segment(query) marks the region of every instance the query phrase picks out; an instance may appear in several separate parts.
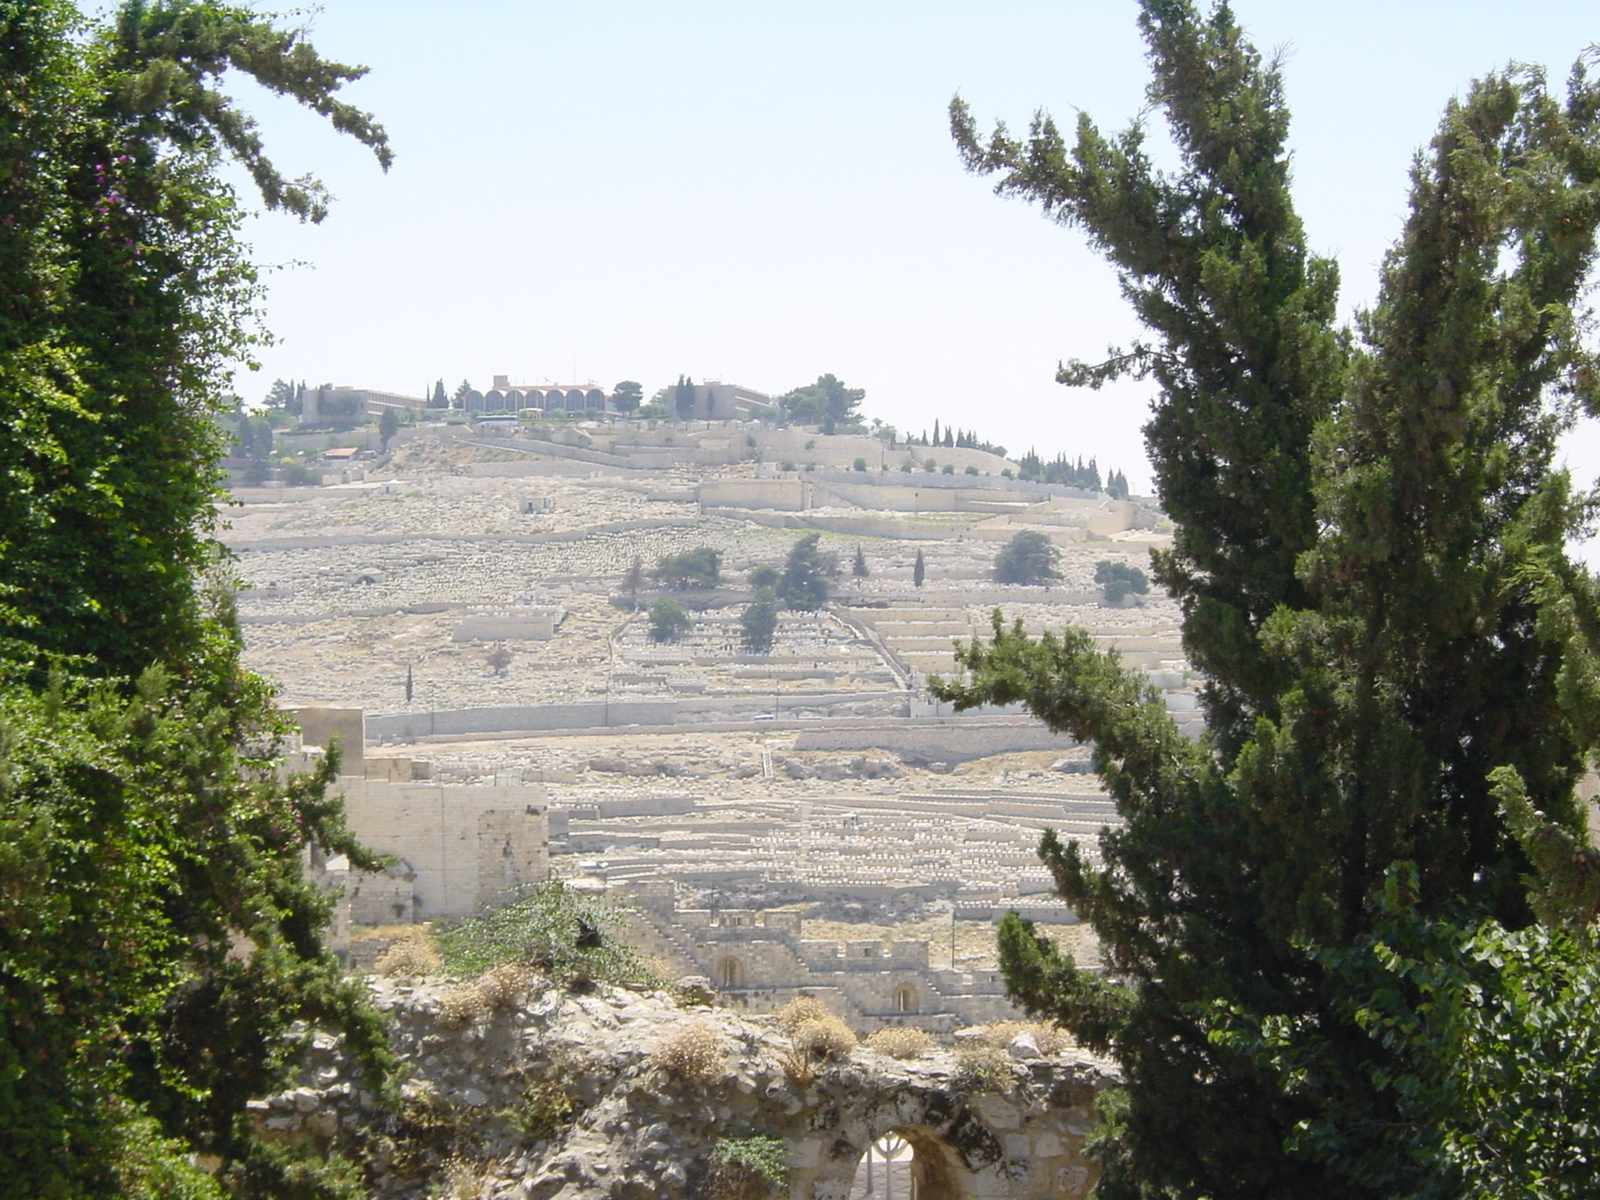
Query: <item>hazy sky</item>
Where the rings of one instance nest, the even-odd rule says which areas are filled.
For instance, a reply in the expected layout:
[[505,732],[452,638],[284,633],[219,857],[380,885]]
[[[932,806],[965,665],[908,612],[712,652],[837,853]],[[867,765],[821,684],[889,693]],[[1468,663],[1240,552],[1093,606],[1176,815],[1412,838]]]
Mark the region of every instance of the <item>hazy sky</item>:
[[[1095,455],[1143,490],[1150,481],[1139,432],[1150,394],[1143,384],[1095,395],[1053,383],[1058,358],[1091,357],[1134,332],[1109,270],[1069,231],[963,172],[947,131],[946,102],[959,91],[984,126],[999,117],[1018,130],[1040,106],[1069,126],[1080,108],[1113,130],[1140,112],[1146,75],[1132,0],[995,0],[957,5],[930,0],[725,0],[526,0],[522,3],[325,0],[311,38],[324,55],[372,68],[346,95],[387,125],[397,158],[385,177],[361,148],[279,102],[249,95],[281,169],[319,174],[339,199],[320,228],[269,215],[246,230],[269,274],[268,324],[279,339],[237,389],[254,403],[275,376],[418,393],[437,378],[484,387],[497,372],[523,382],[642,381],[648,393],[686,373],[779,393],[828,371],[867,391],[865,411],[905,429],[953,423],[1017,451]],[[1547,65],[1558,81],[1584,47],[1600,40],[1600,4],[1570,0],[1238,0],[1236,10],[1259,47],[1284,51],[1298,200],[1313,249],[1339,257],[1346,310],[1372,298],[1376,267],[1403,215],[1410,157],[1431,136],[1443,103],[1474,77],[1513,59]],[[1573,463],[1590,480],[1600,471],[1600,437],[1591,425],[1569,444]]]

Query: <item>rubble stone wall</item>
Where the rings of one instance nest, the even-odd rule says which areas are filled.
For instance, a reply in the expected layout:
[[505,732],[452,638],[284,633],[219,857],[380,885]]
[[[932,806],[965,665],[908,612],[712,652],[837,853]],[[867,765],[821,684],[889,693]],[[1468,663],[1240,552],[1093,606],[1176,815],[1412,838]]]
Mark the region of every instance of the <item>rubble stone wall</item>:
[[[912,1144],[919,1200],[1083,1200],[1097,1178],[1096,1164],[1082,1155],[1097,1093],[1115,1082],[1106,1067],[1081,1056],[1042,1057],[1029,1038],[1019,1037],[978,1077],[961,1051],[949,1047],[903,1062],[860,1047],[842,1058],[796,1064],[789,1041],[774,1023],[712,1008],[681,1008],[667,995],[604,987],[583,996],[545,989],[474,1009],[453,1002],[454,980],[403,984],[374,979],[375,1003],[390,1018],[392,1043],[410,1072],[398,1105],[385,1106],[351,1069],[333,1038],[316,1038],[300,1087],[251,1103],[257,1126],[278,1141],[318,1153],[337,1147],[365,1165],[373,1194],[381,1200],[404,1200],[446,1194],[508,1200],[679,1200],[713,1195],[713,1156],[720,1139],[758,1135],[780,1140],[787,1152],[787,1194],[797,1200],[846,1200],[868,1145],[896,1133]],[[712,1059],[692,1074],[672,1065],[670,1045],[692,1026],[707,1033]]]

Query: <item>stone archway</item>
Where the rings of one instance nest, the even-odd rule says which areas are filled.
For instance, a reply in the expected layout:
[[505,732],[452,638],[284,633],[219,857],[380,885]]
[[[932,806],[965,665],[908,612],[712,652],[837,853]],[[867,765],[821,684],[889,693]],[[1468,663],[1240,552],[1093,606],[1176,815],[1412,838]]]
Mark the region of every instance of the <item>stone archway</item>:
[[[876,1074],[853,1075],[849,1091],[826,1092],[793,1116],[786,1132],[791,1148],[790,1196],[795,1200],[849,1200],[867,1147],[889,1134],[905,1139],[913,1151],[910,1174],[917,1200],[1011,1200],[1082,1200],[1096,1179],[1094,1167],[1080,1152],[1092,1125],[1093,1094],[1104,1080],[1042,1062],[1009,1092],[972,1092],[943,1068],[901,1066]],[[896,1192],[895,1200],[912,1200]]]
[[916,1127],[906,1127],[890,1131],[871,1142],[858,1166],[848,1196],[850,1200],[960,1200],[966,1194],[961,1189],[962,1172],[958,1155],[933,1131]]

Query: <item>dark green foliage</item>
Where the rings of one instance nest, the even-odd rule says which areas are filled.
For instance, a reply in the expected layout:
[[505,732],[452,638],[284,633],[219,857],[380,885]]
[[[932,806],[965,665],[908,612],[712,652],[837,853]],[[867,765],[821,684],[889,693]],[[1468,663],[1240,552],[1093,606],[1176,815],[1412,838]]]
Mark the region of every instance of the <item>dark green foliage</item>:
[[1341,1175],[1375,1194],[1418,1200],[1450,1200],[1463,1196],[1508,1200],[1537,1196],[1580,1198],[1600,1194],[1600,1127],[1590,1117],[1600,1082],[1600,1026],[1594,1019],[1600,971],[1592,946],[1562,930],[1536,925],[1512,933],[1493,921],[1473,928],[1423,915],[1417,907],[1417,875],[1409,863],[1394,867],[1376,904],[1372,930],[1347,949],[1315,951],[1316,960],[1329,974],[1335,1014],[1386,1051],[1380,1059],[1352,1062],[1334,1030],[1295,1035],[1281,1023],[1243,1019],[1231,1030],[1224,1015],[1215,1037],[1284,1079],[1321,1111],[1293,1132],[1293,1147],[1334,1165]]
[[297,396],[295,387],[291,382],[280,379],[275,379],[264,400],[264,406],[269,410],[293,414],[297,412]]
[[552,880],[508,904],[441,930],[435,939],[448,972],[476,975],[504,962],[526,966],[558,981],[595,980],[617,983],[653,982],[636,953],[616,937],[623,914],[599,897],[569,887],[560,880]]
[[827,562],[819,549],[820,533],[810,533],[798,540],[791,549],[775,588],[776,596],[788,610],[815,611],[825,606],[829,595]]
[[231,192],[213,172],[214,156],[231,155],[249,170],[268,205],[320,220],[327,199],[313,180],[286,181],[265,157],[253,125],[214,84],[223,71],[238,70],[317,110],[389,159],[381,131],[334,93],[362,71],[321,60],[300,40],[241,8],[183,3],[125,8],[112,23],[66,40],[77,12],[53,0],[16,0],[0,9],[0,84],[12,98],[0,155],[21,167],[0,193],[0,225],[8,230],[0,271],[7,316],[0,323],[0,637],[16,637],[44,652],[85,656],[102,671],[134,675],[150,662],[182,654],[200,617],[194,584],[214,555],[212,506],[223,444],[214,421],[224,373],[256,340],[249,318],[257,292],[253,270],[234,236],[239,217]]
[[779,607],[775,593],[770,587],[762,587],[757,592],[754,601],[745,607],[740,620],[742,649],[748,653],[765,654],[771,652],[778,624]]
[[636,555],[631,561],[620,582],[621,589],[636,601],[638,591],[645,586],[646,580],[641,558]]
[[916,553],[913,566],[913,582],[915,587],[921,588],[924,583],[926,571],[923,553],[919,547]]
[[[0,1178],[9,1194],[47,1197],[333,1195],[340,1175],[254,1142],[244,1102],[284,1085],[302,1040],[319,1028],[342,1031],[380,1087],[386,1060],[380,1028],[320,941],[331,900],[301,880],[301,856],[314,844],[369,868],[381,865],[352,841],[327,790],[334,764],[312,777],[279,777],[282,727],[264,682],[245,672],[214,530],[225,372],[254,344],[255,275],[234,235],[241,215],[217,169],[223,156],[243,164],[268,205],[320,220],[326,197],[313,180],[284,180],[264,156],[252,123],[216,85],[224,71],[238,71],[309,106],[389,159],[381,130],[334,95],[361,71],[322,61],[301,39],[242,7],[201,3],[129,4],[98,25],[56,0],[0,1],[0,173],[0,709]],[[287,411],[298,394],[280,380],[270,400]],[[270,451],[270,432],[251,431],[258,462]],[[215,1179],[192,1165],[197,1154],[222,1162]]]
[[636,381],[626,380],[616,383],[610,398],[615,411],[625,414],[632,413],[639,409],[643,401],[642,385]]
[[695,404],[695,386],[691,378],[680,376],[679,380],[673,390],[673,399],[674,409],[679,419],[685,419],[693,415]]
[[1055,459],[1047,461],[1041,460],[1035,451],[1031,450],[1019,459],[1019,479],[1095,491],[1101,490],[1101,479],[1096,459],[1091,457],[1086,465],[1081,456],[1074,461],[1068,459],[1065,453],[1059,453]]
[[442,377],[436,381],[429,397],[428,405],[429,409],[442,410],[450,408],[450,399],[444,388]]
[[840,423],[849,423],[857,419],[857,410],[865,395],[864,389],[849,389],[830,373],[818,377],[815,383],[796,388],[780,397],[778,403],[787,421],[797,424],[814,424],[827,426]]
[[720,582],[720,552],[709,546],[702,546],[660,559],[652,573],[652,577],[663,586],[676,589],[715,588]]
[[[41,693],[13,679],[0,682],[0,870],[0,1002],[8,1035],[0,1043],[0,1168],[34,1195],[121,1195],[146,1155],[180,1161],[190,1148],[245,1164],[261,1157],[241,1119],[246,1100],[278,1088],[301,1040],[286,1038],[294,1021],[343,1030],[375,1070],[387,1063],[380,1026],[320,942],[330,898],[300,880],[300,850],[311,841],[372,867],[380,865],[345,833],[338,803],[323,794],[332,774],[277,781],[267,691],[223,657],[211,666],[231,674],[184,687],[152,667],[127,698],[113,685],[55,680]],[[144,1141],[147,1113],[173,1145]],[[228,954],[236,933],[256,947],[242,958]]]
[[759,1200],[781,1194],[788,1178],[788,1147],[784,1139],[770,1134],[757,1133],[748,1136],[719,1138],[712,1153],[713,1174],[706,1194],[714,1200]]
[[758,590],[764,588],[775,589],[781,575],[778,568],[769,564],[761,564],[751,569],[747,577],[749,583],[752,588]]
[[1154,341],[1111,350],[1102,364],[1068,363],[1059,378],[1074,385],[1095,386],[1126,373],[1155,379],[1162,395],[1146,433],[1162,504],[1177,526],[1172,552],[1157,561],[1157,579],[1185,609],[1187,655],[1210,679],[1207,704],[1228,744],[1249,731],[1252,715],[1276,693],[1277,680],[1258,645],[1258,628],[1281,602],[1300,608],[1307,600],[1294,565],[1317,531],[1311,487],[1311,431],[1338,394],[1346,349],[1333,327],[1338,281],[1335,263],[1309,253],[1289,195],[1288,117],[1276,66],[1263,65],[1225,6],[1205,20],[1187,0],[1152,0],[1139,16],[1152,63],[1151,102],[1165,114],[1184,169],[1169,175],[1152,165],[1139,123],[1108,137],[1083,113],[1071,140],[1040,115],[1023,143],[999,129],[984,143],[960,100],[952,104],[952,127],[969,170],[1002,173],[996,190],[1037,200],[1054,220],[1083,228],[1092,244],[1118,267],[1123,288]]
[[1161,388],[1147,435],[1162,497],[1178,533],[1156,579],[1181,600],[1187,654],[1209,677],[1207,741],[1182,739],[1153,694],[1077,631],[1035,639],[1003,626],[959,655],[972,682],[933,688],[958,706],[1019,701],[1052,726],[1085,740],[1126,824],[1103,839],[1100,865],[1051,835],[1040,848],[1062,894],[1098,931],[1118,980],[1085,975],[1015,919],[1002,930],[1002,963],[1018,1000],[1117,1056],[1128,1090],[1103,1144],[1105,1197],[1583,1195],[1599,1078],[1585,1034],[1570,1041],[1577,1068],[1562,1083],[1535,1067],[1580,1006],[1594,968],[1583,943],[1539,932],[1531,922],[1585,925],[1600,902],[1572,788],[1600,741],[1600,603],[1594,581],[1563,552],[1585,511],[1551,454],[1578,406],[1596,412],[1600,379],[1574,304],[1593,265],[1600,166],[1600,89],[1579,68],[1563,102],[1528,68],[1488,78],[1449,107],[1430,153],[1417,162],[1406,231],[1386,261],[1379,301],[1349,332],[1334,329],[1336,271],[1308,253],[1288,196],[1287,118],[1275,69],[1262,64],[1225,7],[1204,19],[1184,0],[1145,0],[1141,19],[1154,67],[1151,101],[1165,114],[1184,169],[1166,176],[1145,157],[1139,127],[1108,139],[1084,116],[1071,145],[1042,117],[1024,144],[1000,132],[982,144],[959,103],[952,116],[967,161],[1086,233],[1123,272],[1124,288],[1154,339],[1099,366],[1069,365],[1063,381],[1091,385],[1130,370]]
[[1129,496],[1129,486],[1125,474],[1119,471],[1112,471],[1107,478],[1105,486],[1106,493],[1114,499],[1126,500]]
[[1023,530],[1014,535],[996,555],[994,565],[995,581],[1002,583],[1033,585],[1045,584],[1062,578],[1057,567],[1061,553],[1045,534],[1031,530]]
[[866,558],[861,547],[857,545],[852,563],[852,576],[857,579],[866,578],[870,574]]
[[1103,559],[1096,566],[1094,581],[1102,585],[1103,600],[1109,604],[1118,604],[1128,595],[1143,595],[1148,593],[1148,579],[1143,571],[1124,562]]
[[382,447],[386,452],[389,442],[400,429],[400,418],[398,412],[392,407],[385,407],[380,414],[378,429]]
[[651,607],[648,616],[648,635],[651,641],[659,643],[678,640],[692,628],[693,621],[678,601],[668,598],[658,599]]

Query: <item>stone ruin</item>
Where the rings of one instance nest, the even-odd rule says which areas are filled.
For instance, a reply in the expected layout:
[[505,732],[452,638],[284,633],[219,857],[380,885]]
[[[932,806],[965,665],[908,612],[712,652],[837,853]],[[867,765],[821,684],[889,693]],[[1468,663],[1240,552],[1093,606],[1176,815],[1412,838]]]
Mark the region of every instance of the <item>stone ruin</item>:
[[[789,1195],[797,1200],[845,1200],[862,1192],[859,1169],[870,1145],[893,1134],[909,1143],[916,1200],[1083,1200],[1097,1178],[1096,1164],[1082,1154],[1097,1093],[1116,1082],[1106,1065],[1073,1052],[1047,1058],[1024,1036],[990,1057],[989,1071],[974,1077],[966,1051],[945,1047],[913,1060],[896,1060],[864,1047],[797,1073],[788,1039],[771,1019],[752,1020],[723,1009],[680,1006],[670,995],[604,987],[582,994],[544,989],[461,1011],[454,981],[374,982],[374,1004],[389,1016],[393,1045],[411,1070],[397,1108],[386,1108],[354,1078],[333,1038],[317,1038],[300,1087],[252,1103],[253,1117],[269,1138],[319,1152],[338,1146],[367,1165],[375,1197],[403,1200],[443,1194],[494,1200],[683,1200],[716,1197],[714,1153],[720,1140],[759,1135],[782,1142]],[[706,1031],[719,1052],[705,1068],[689,1076],[668,1066],[670,1042],[692,1025]],[[552,1080],[571,1111],[550,1108]]]
[[802,913],[793,910],[679,909],[671,880],[634,883],[617,894],[629,910],[631,943],[675,973],[708,977],[724,1002],[755,1013],[774,1012],[801,994],[821,998],[855,1030],[867,1032],[889,1025],[913,1026],[934,1033],[948,1033],[959,1027],[1016,1018],[1020,1015],[1006,997],[1004,980],[995,968],[964,971],[931,968],[926,940],[805,940]]
[[344,856],[314,856],[308,865],[313,878],[339,893],[331,919],[328,942],[337,955],[349,956],[352,926],[379,926],[466,918],[526,887],[546,882],[550,873],[548,804],[543,786],[523,783],[450,784],[435,780],[429,762],[397,758],[367,758],[364,753],[363,715],[360,709],[308,705],[292,712],[301,727],[301,749],[288,765],[303,769],[331,744],[340,745],[341,763],[336,789],[343,795],[348,826],[363,843],[395,861],[386,871],[364,872],[353,869]]

